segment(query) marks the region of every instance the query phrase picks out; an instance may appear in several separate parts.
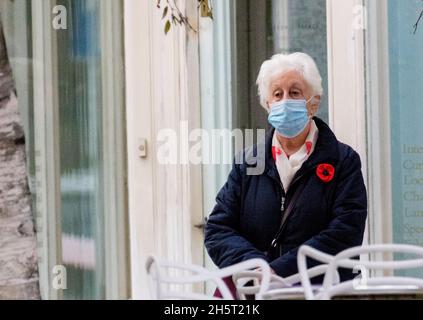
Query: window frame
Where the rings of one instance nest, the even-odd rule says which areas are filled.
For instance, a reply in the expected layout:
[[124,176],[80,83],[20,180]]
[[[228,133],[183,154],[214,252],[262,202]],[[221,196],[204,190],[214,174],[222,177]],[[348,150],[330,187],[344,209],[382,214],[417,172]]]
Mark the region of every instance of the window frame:
[[[126,153],[124,82],[123,9],[121,1],[101,1],[100,17],[101,29],[102,68],[103,122],[102,128],[103,160],[102,166],[104,199],[104,228],[102,232],[105,243],[104,261],[105,275],[105,299],[125,299],[130,297],[128,223]],[[59,122],[58,98],[56,38],[52,27],[52,10],[57,1],[53,0],[44,1],[32,0],[33,36],[34,105],[36,180],[36,207],[38,248],[39,254],[40,284],[42,298],[48,300],[63,299],[63,290],[57,290],[53,288],[54,267],[62,264],[60,168]],[[116,30],[121,30],[118,36]]]
[[[368,191],[373,186],[369,184],[368,167],[368,128],[366,102],[366,71],[365,48],[365,31],[367,27],[367,16],[364,0],[347,0],[343,1],[327,0],[328,70],[328,76],[329,124],[339,140],[349,145],[357,151],[361,158],[363,174]],[[364,235],[363,244],[367,244],[372,241],[372,235],[374,226],[368,218]],[[374,213],[369,210],[369,218]],[[364,255],[362,259],[368,259]]]
[[387,0],[381,0],[377,2],[367,0],[366,5],[368,9],[368,28],[366,36],[366,64],[367,68],[366,81],[367,98],[366,102],[367,106],[368,151],[369,181],[369,206],[371,231],[370,238],[372,243],[393,243],[392,201],[391,147],[389,139],[383,138],[391,134],[390,121],[390,98],[389,69],[385,67],[389,64],[388,14],[388,7]]
[[[126,164],[127,160],[126,151],[126,111],[124,86],[125,82],[123,11],[123,3],[115,0],[101,0],[101,39],[102,57],[103,105],[104,109],[103,118],[103,137],[104,185],[105,215],[104,219],[105,262],[106,288],[106,299],[121,299],[130,297],[129,261],[129,220],[127,202],[127,171]],[[118,36],[115,30],[121,30]]]
[[57,82],[52,67],[58,63],[55,58],[56,46],[50,25],[50,18],[47,12],[51,12],[51,1],[41,1],[32,0],[33,32],[33,41],[34,109],[34,126],[35,162],[36,198],[35,205],[39,260],[41,298],[48,300],[63,298],[63,291],[52,288],[54,266],[62,265],[61,244],[61,227],[60,210],[61,206],[60,183],[58,124]]

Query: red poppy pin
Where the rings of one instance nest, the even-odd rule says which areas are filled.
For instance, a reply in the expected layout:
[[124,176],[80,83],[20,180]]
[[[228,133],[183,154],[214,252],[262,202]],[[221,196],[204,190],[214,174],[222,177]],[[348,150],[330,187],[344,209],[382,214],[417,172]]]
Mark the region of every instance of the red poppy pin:
[[328,164],[320,164],[317,168],[316,173],[319,178],[325,183],[328,183],[333,180],[335,172],[335,168],[332,165]]

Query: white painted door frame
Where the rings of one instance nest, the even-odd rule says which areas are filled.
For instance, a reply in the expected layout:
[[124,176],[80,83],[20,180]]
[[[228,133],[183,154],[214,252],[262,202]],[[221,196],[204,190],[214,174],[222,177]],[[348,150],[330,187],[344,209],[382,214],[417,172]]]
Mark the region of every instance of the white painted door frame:
[[[202,265],[204,259],[202,249],[203,238],[202,231],[193,226],[202,221],[202,198],[201,165],[182,164],[164,165],[158,163],[156,155],[159,147],[157,141],[160,130],[175,130],[179,142],[186,143],[188,138],[183,131],[201,127],[198,34],[181,27],[172,27],[168,34],[164,35],[164,22],[161,10],[157,10],[155,1],[125,0],[124,16],[125,20],[125,42],[128,160],[128,180],[130,227],[132,294],[133,299],[149,298],[145,266],[145,261],[148,256],[153,254],[164,259],[198,264]],[[198,14],[196,1],[179,1],[179,7],[188,17],[194,29],[198,29]],[[146,140],[147,151],[146,156],[141,158],[139,147]]]
[[[367,16],[363,0],[345,0],[341,1],[327,0],[328,69],[329,87],[329,122],[338,139],[354,148],[359,153],[362,163],[362,169],[368,189],[368,171],[366,109],[366,94],[365,51],[364,38],[367,25]],[[368,243],[374,226],[368,224],[365,234],[364,243]]]
[[367,99],[368,143],[369,190],[370,208],[371,215],[370,219],[372,243],[393,243],[392,200],[391,147],[391,139],[387,138],[391,135],[390,120],[390,90],[389,57],[388,18],[388,5],[387,0],[379,0],[377,1],[367,1],[368,21],[368,28],[366,40]]
[[364,175],[366,172],[366,125],[365,102],[365,69],[364,32],[365,24],[360,21],[363,8],[363,0],[347,0],[343,1],[327,0],[328,38],[329,96],[329,114],[330,124],[339,139],[353,147],[360,155],[363,162]]

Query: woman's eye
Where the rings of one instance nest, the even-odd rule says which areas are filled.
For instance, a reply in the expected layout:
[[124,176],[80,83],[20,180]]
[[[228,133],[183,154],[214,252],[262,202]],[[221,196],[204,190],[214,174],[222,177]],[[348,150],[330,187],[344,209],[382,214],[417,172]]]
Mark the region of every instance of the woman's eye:
[[281,92],[275,92],[275,94],[274,94],[276,98],[280,98],[282,96]]
[[300,96],[300,92],[298,91],[295,91],[291,92],[291,95],[294,97],[299,97]]

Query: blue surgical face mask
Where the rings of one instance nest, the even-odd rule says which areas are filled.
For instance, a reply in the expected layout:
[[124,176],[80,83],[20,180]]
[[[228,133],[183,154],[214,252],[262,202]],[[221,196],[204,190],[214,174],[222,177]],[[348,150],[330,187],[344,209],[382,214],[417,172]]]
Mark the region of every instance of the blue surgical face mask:
[[307,108],[307,103],[313,99],[313,96],[309,101],[303,100],[283,100],[272,105],[270,113],[268,119],[269,123],[273,126],[280,135],[286,138],[293,138],[297,136],[303,132],[309,123],[310,119]]

